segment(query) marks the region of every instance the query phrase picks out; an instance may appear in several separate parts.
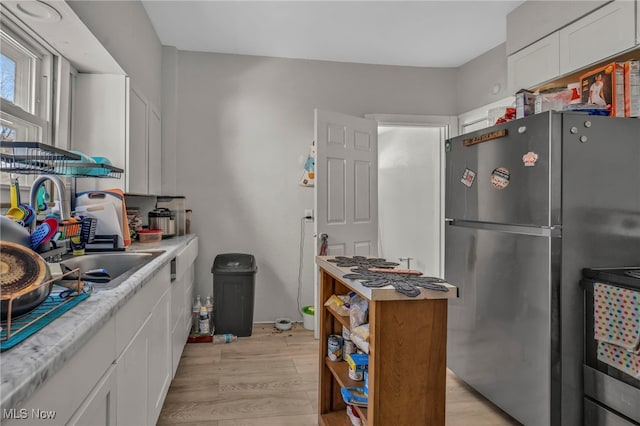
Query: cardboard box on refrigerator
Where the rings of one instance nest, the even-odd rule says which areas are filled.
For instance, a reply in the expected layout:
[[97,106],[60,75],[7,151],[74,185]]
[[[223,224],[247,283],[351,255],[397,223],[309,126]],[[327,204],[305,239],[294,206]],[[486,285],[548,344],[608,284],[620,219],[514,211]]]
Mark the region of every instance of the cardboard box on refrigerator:
[[624,63],[624,92],[625,114],[626,117],[640,117],[640,60],[629,60]]
[[622,63],[614,62],[592,70],[580,76],[581,94],[582,103],[594,105],[608,108],[610,116],[624,117],[624,67]]

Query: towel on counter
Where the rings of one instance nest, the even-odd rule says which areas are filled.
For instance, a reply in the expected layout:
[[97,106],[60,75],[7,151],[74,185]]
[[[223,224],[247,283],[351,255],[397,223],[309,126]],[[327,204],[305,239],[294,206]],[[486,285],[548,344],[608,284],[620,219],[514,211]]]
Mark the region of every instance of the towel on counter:
[[636,379],[640,379],[640,354],[634,353],[616,345],[600,341],[598,344],[597,356],[598,360],[614,367],[630,375]]
[[639,353],[640,335],[640,293],[633,290],[595,282],[594,289],[594,338],[599,341],[616,345],[630,352]]

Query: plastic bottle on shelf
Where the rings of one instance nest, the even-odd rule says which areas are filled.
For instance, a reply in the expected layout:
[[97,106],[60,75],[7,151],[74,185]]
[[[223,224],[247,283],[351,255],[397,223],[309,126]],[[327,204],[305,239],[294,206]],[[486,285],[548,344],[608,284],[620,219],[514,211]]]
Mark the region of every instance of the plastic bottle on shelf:
[[197,333],[199,332],[199,312],[200,314],[201,303],[200,296],[198,295],[192,309],[192,332]]
[[202,334],[206,334],[210,333],[209,315],[207,311],[206,306],[201,306],[199,316],[199,333]]
[[211,319],[212,316],[213,310],[213,296],[209,295],[210,296],[207,296],[205,305]]
[[239,339],[235,335],[227,333],[227,334],[214,335],[213,338],[213,343],[215,344],[226,343],[230,343],[236,341]]

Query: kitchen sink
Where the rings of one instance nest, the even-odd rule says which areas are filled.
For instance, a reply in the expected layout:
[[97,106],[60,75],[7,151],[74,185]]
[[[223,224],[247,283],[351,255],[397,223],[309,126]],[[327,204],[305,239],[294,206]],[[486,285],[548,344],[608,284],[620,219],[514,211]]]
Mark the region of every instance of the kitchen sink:
[[[84,281],[92,284],[95,290],[108,290],[117,287],[134,273],[148,263],[165,252],[163,251],[149,251],[147,252],[134,252],[102,253],[88,254],[81,256],[76,256],[62,261],[61,264],[65,266],[69,269],[79,268]],[[99,270],[103,268],[111,279],[107,282],[91,281],[90,276],[85,275],[91,271]]]

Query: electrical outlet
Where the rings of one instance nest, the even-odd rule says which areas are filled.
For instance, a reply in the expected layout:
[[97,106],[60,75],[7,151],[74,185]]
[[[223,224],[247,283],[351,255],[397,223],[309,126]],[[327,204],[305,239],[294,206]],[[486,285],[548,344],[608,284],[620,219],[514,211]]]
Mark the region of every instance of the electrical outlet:
[[306,209],[305,208],[303,217],[304,217],[306,222],[313,222],[314,218],[313,213],[313,209]]

